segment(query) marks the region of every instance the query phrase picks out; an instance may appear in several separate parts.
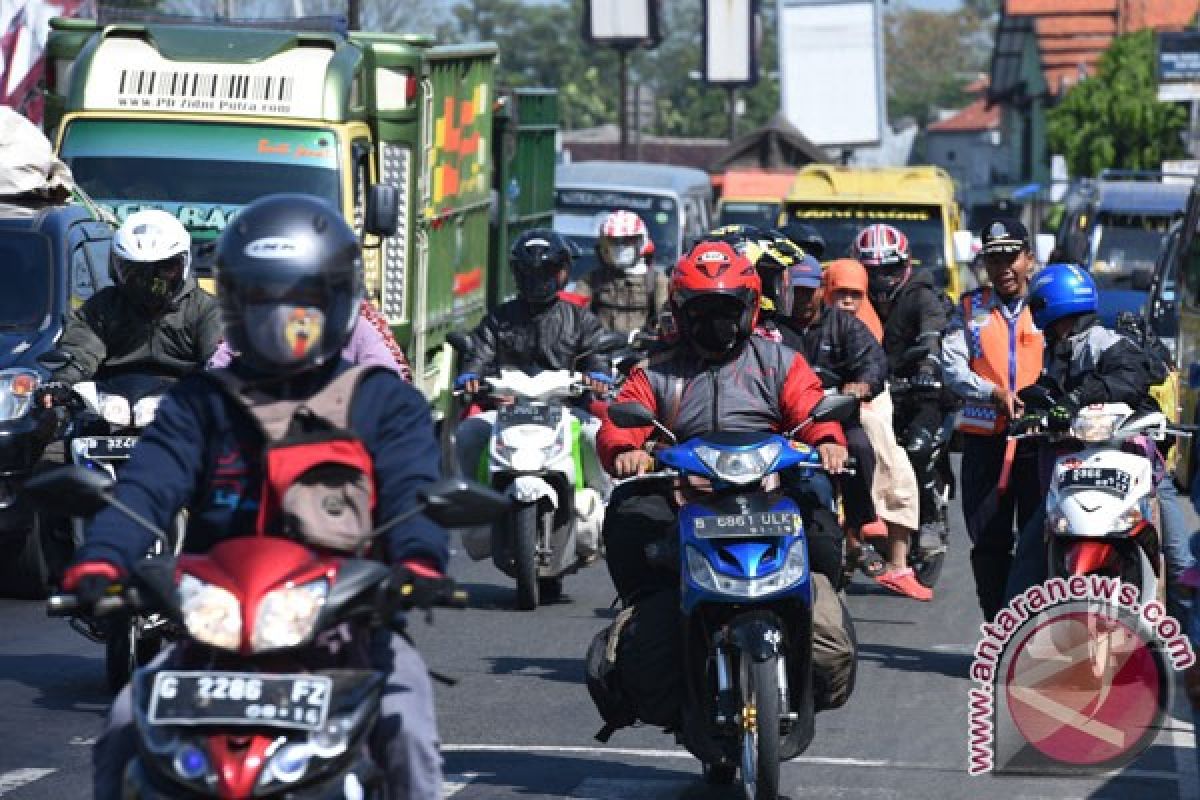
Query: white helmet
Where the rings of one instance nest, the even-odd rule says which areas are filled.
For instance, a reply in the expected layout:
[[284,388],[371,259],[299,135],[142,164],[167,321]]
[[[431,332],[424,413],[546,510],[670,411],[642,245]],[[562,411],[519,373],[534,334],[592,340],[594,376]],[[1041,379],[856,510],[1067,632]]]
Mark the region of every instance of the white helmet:
[[597,255],[603,263],[609,266],[627,271],[636,270],[642,267],[650,240],[645,223],[636,213],[624,210],[618,210],[608,215],[601,226],[596,246]]
[[172,215],[162,210],[152,209],[135,212],[126,219],[114,236],[111,249],[110,274],[114,282],[130,301],[149,312],[156,313],[164,311],[176,297],[190,275],[191,253],[191,238],[185,227]]

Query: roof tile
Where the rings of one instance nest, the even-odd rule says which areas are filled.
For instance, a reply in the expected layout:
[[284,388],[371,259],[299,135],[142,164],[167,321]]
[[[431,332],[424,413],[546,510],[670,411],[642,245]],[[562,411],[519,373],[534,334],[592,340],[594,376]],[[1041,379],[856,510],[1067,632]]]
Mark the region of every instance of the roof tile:
[[999,127],[1001,116],[1001,109],[998,105],[988,109],[986,98],[980,98],[947,119],[941,120],[928,126],[927,130],[931,132],[965,132],[990,130]]
[[1118,30],[1115,16],[1099,15],[1071,15],[1059,16],[1039,16],[1034,23],[1039,38],[1048,36],[1061,35],[1088,34],[1115,34]]
[[1007,0],[1005,11],[1011,15],[1031,15],[1060,14],[1088,12],[1099,12],[1116,14],[1118,9],[1118,0]]

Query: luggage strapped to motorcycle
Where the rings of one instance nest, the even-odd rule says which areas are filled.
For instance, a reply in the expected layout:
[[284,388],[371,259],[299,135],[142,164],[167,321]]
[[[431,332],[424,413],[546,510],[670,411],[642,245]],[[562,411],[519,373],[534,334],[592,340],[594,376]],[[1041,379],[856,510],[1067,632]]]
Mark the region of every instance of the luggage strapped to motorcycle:
[[377,366],[352,366],[340,373],[310,397],[298,400],[281,400],[261,392],[226,368],[204,372],[230,398],[246,411],[265,438],[263,483],[256,529],[257,535],[280,535],[340,551],[361,553],[370,542],[373,527],[372,514],[376,500],[373,461],[362,440],[350,429],[349,417],[357,387],[371,372],[387,370]]

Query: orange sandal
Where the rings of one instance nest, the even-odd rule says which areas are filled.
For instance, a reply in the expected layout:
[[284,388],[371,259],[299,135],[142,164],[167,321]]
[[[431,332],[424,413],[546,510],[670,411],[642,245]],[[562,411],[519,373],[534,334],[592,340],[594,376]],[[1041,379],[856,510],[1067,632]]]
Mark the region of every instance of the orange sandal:
[[892,591],[919,601],[927,602],[932,600],[933,592],[930,588],[923,586],[917,579],[914,572],[910,567],[902,569],[891,569],[876,578],[877,583]]

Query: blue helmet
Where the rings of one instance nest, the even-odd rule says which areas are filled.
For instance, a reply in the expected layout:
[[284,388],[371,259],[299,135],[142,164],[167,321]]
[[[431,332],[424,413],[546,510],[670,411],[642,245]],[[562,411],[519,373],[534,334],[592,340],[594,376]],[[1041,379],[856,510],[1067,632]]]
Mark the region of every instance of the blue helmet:
[[1036,274],[1030,287],[1029,304],[1035,326],[1044,331],[1053,323],[1067,316],[1096,312],[1098,307],[1098,291],[1095,283],[1088,271],[1078,265],[1066,263],[1053,263]]

